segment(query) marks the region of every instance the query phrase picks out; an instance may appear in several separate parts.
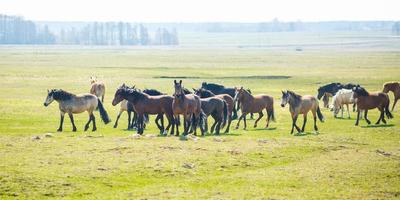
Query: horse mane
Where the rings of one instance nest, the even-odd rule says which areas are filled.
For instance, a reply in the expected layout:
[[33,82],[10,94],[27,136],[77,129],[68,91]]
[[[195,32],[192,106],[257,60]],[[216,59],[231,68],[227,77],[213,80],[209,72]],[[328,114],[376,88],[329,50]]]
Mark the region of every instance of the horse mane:
[[320,87],[319,87],[318,91],[319,90],[330,88],[336,86],[343,86],[341,85],[343,84],[339,83],[335,82],[337,83],[330,83]]
[[199,89],[201,95],[202,94],[203,94],[208,97],[215,96],[215,95],[212,91],[202,88]]
[[51,91],[52,95],[55,100],[68,100],[75,96],[76,96],[76,95],[69,92],[65,91],[61,89],[54,89],[52,90]]
[[365,88],[361,87],[355,87],[357,88],[353,91],[356,93],[361,96],[369,96],[369,93]]
[[126,95],[131,95],[135,97],[135,99],[139,100],[143,99],[148,95],[136,89],[134,89],[127,87],[120,87],[119,89]]
[[160,95],[164,95],[165,94],[155,89],[145,89],[144,88],[143,93],[145,93],[152,96]]
[[192,94],[192,92],[186,88],[182,87],[182,89],[185,95],[188,94]]
[[289,91],[288,89],[287,93],[294,97],[296,100],[300,100],[302,96],[293,92],[294,91]]
[[224,89],[225,89],[225,86],[213,83],[209,83],[203,82],[202,84],[202,88],[210,90],[209,89],[219,90]]
[[389,85],[393,85],[392,84],[400,86],[400,83],[395,81],[390,81],[392,82],[385,82],[383,86]]

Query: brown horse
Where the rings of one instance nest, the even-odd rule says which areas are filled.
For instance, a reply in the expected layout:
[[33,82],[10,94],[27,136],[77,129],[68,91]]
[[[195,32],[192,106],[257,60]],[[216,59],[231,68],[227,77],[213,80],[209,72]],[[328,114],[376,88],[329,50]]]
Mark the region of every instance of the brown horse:
[[[229,133],[230,127],[232,120],[232,116],[234,108],[234,100],[230,95],[226,94],[222,94],[216,95],[210,91],[202,88],[198,89],[199,90],[193,89],[195,90],[195,94],[201,98],[215,97],[219,98],[227,103],[228,113],[227,112],[228,117],[227,120],[228,124],[224,133]],[[225,126],[226,119],[221,126],[221,128]]]
[[333,96],[332,95],[331,93],[325,93],[323,96],[322,101],[323,99],[323,103],[325,108],[329,108],[329,98]]
[[354,98],[357,104],[357,119],[355,125],[357,126],[359,123],[359,119],[361,110],[364,110],[364,118],[368,124],[372,123],[367,119],[368,110],[375,109],[373,108],[378,108],[381,113],[379,118],[376,124],[379,124],[382,119],[382,122],[386,124],[386,120],[384,119],[385,113],[388,119],[393,118],[393,117],[389,110],[389,106],[390,102],[389,98],[387,94],[383,92],[371,93],[367,92],[363,87],[357,86],[353,88],[353,100]]
[[[318,128],[316,124],[316,120],[317,114],[320,121],[323,122],[324,118],[320,110],[319,105],[317,98],[311,95],[306,95],[302,96],[295,93],[291,91],[285,91],[287,92],[282,91],[282,94],[281,107],[285,107],[286,103],[290,105],[289,110],[291,114],[292,120],[292,126],[291,133],[292,135],[295,127],[299,133],[304,131],[307,120],[307,115],[310,110],[312,112],[314,120],[314,130],[318,132]],[[301,131],[300,129],[296,124],[297,119],[299,114],[303,114],[304,118],[303,125]]]
[[100,82],[97,81],[97,77],[92,77],[91,75],[90,79],[91,85],[90,93],[98,97],[99,99],[101,96],[101,101],[104,102],[105,88],[105,87],[104,83]]
[[385,83],[383,87],[383,92],[385,93],[389,93],[387,92],[392,91],[394,94],[394,102],[391,110],[393,111],[395,106],[397,102],[400,98],[400,83],[398,82],[387,82],[389,83]]
[[259,117],[256,120],[254,124],[254,128],[257,127],[257,124],[260,119],[264,116],[262,110],[265,108],[267,112],[267,121],[266,128],[268,128],[271,118],[274,122],[275,121],[273,104],[274,102],[273,97],[266,95],[262,94],[253,96],[246,90],[241,87],[241,88],[237,90],[236,98],[234,99],[237,99],[241,102],[240,107],[241,111],[242,109],[242,114],[239,118],[236,128],[237,130],[239,127],[240,122],[243,118],[244,122],[244,128],[245,130],[247,126],[246,121],[246,115],[249,113],[259,113]]
[[46,107],[51,104],[54,100],[59,103],[59,107],[61,120],[60,121],[60,125],[57,131],[61,132],[63,128],[64,115],[68,112],[73,128],[74,133],[77,129],[74,122],[73,114],[81,113],[87,111],[89,115],[89,121],[85,124],[85,132],[89,127],[91,121],[93,124],[92,132],[97,130],[95,119],[95,115],[94,117],[93,112],[97,107],[99,109],[101,118],[105,124],[110,122],[108,115],[101,102],[97,97],[91,94],[76,95],[60,89],[53,89],[49,91],[44,104]]
[[[133,104],[138,117],[138,134],[143,134],[144,130],[144,114],[150,114],[152,115],[157,114],[157,116],[162,116],[162,114],[165,114],[169,122],[168,126],[167,126],[165,131],[163,131],[163,134],[166,134],[172,125],[171,134],[173,134],[174,130],[174,122],[172,108],[171,106],[173,101],[173,97],[168,95],[151,96],[145,93],[126,87],[124,83],[123,85],[118,88],[114,96],[112,104],[114,106],[121,102],[123,99],[127,100]],[[156,123],[159,128],[160,130],[160,126]]]
[[[181,113],[184,117],[184,135],[187,135],[189,130],[191,121],[191,117],[193,117],[193,126],[192,130],[194,131],[194,135],[196,135],[197,124],[200,124],[201,134],[204,135],[204,130],[202,124],[205,119],[205,115],[201,108],[201,104],[200,97],[193,94],[189,94],[185,95],[182,84],[182,79],[179,83],[174,79],[174,89],[175,87],[174,98],[172,103],[172,107],[175,119],[178,119]],[[178,124],[176,124],[177,131],[175,135],[179,136],[179,131]]]

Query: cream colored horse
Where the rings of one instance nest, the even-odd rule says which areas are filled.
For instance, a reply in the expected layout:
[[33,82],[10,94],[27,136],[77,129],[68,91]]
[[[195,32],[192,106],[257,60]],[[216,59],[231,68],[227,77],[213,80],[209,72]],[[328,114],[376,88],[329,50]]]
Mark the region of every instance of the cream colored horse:
[[340,89],[335,95],[333,98],[332,105],[332,109],[335,119],[337,116],[337,115],[341,109],[341,116],[343,119],[344,107],[342,106],[346,105],[348,114],[348,118],[350,118],[349,104],[353,104],[355,103],[353,97],[353,91],[349,89]]
[[90,122],[93,122],[93,131],[96,131],[97,129],[95,121],[95,117],[92,112],[97,108],[99,108],[101,118],[105,124],[110,122],[108,115],[103,106],[100,100],[95,96],[91,94],[76,95],[65,91],[60,89],[53,89],[49,91],[44,104],[46,107],[51,104],[54,100],[59,103],[59,107],[61,120],[60,121],[60,125],[57,131],[61,132],[63,128],[64,115],[68,112],[73,128],[74,133],[77,129],[74,123],[73,114],[81,113],[87,111],[89,115],[89,120],[85,126],[85,132],[89,127]]
[[95,77],[91,76],[90,78],[91,86],[90,93],[98,97],[99,99],[101,96],[101,101],[104,102],[105,88],[105,87],[104,83],[100,82],[97,81],[97,77]]

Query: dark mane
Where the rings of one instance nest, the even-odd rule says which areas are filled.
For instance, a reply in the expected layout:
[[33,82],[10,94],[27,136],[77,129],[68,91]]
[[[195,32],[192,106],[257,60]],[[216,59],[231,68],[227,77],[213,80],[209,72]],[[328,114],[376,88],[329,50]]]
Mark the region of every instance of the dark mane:
[[221,90],[226,88],[222,85],[217,84],[213,83],[209,83],[203,82],[202,84],[202,88],[209,90]]
[[300,100],[302,96],[297,94],[292,91],[289,91],[288,89],[287,93],[294,97],[296,100]]
[[364,88],[359,86],[354,89],[356,90],[353,90],[354,92],[361,96],[369,96],[369,92]]
[[133,96],[137,102],[138,99],[139,100],[140,100],[145,98],[147,94],[143,93],[142,92],[135,89],[133,89],[126,87],[121,87],[118,89],[118,93],[119,93],[123,96],[127,97],[128,96]]
[[52,97],[56,100],[68,100],[75,96],[74,94],[68,92],[61,89],[54,89],[52,90],[51,90],[50,94],[54,96]]
[[202,88],[201,87],[198,91],[200,92],[200,96],[204,98],[215,96],[215,94],[209,90]]
[[165,94],[155,89],[146,89],[142,91],[144,92],[142,93],[145,93],[151,96],[163,95]]
[[342,83],[341,88],[348,89],[352,89],[357,86],[357,84],[349,83],[345,84],[343,84]]
[[319,90],[327,90],[331,88],[341,86],[341,84],[339,83],[329,83],[331,84],[327,84],[323,86],[319,87],[318,91]]
[[192,92],[186,88],[182,88],[185,95],[188,94],[192,94]]

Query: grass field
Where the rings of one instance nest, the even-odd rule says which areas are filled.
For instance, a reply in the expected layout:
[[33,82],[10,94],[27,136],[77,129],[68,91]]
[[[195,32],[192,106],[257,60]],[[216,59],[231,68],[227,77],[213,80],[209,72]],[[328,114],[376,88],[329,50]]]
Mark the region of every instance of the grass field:
[[[125,48],[42,46],[4,46],[0,48],[0,199],[22,198],[37,199],[53,198],[84,199],[237,199],[400,199],[400,193],[400,105],[393,111],[394,119],[388,120],[388,125],[368,126],[362,121],[360,127],[355,127],[355,113],[351,113],[352,119],[334,119],[330,110],[322,109],[327,122],[318,124],[320,131],[317,135],[312,128],[312,119],[307,125],[305,134],[294,136],[289,134],[291,121],[288,109],[279,107],[281,90],[289,89],[302,94],[316,94],[319,86],[333,81],[360,83],[370,91],[380,91],[384,82],[398,80],[400,76],[400,39],[375,34],[371,35],[323,35],[321,40],[334,46],[319,43],[309,48],[314,36],[284,34],[276,46],[265,46],[268,42],[248,42],[240,40],[233,46],[222,45],[234,39],[220,40],[210,36],[204,41],[200,41],[202,37],[194,35],[183,36],[182,47],[168,48]],[[159,137],[154,122],[149,123],[143,137],[134,136],[135,132],[126,130],[126,115],[121,116],[118,129],[112,128],[112,124],[103,125],[97,112],[98,132],[83,132],[83,126],[87,119],[87,114],[75,115],[75,122],[79,132],[73,133],[68,117],[64,123],[64,133],[55,133],[59,123],[58,107],[56,101],[47,108],[43,106],[47,89],[60,88],[76,93],[89,92],[89,78],[93,74],[106,83],[105,107],[113,121],[120,107],[112,107],[111,102],[116,88],[124,82],[142,88],[155,88],[169,93],[173,92],[173,79],[159,76],[189,76],[195,78],[183,79],[184,86],[198,88],[203,81],[250,88],[255,93],[267,93],[275,98],[276,122],[271,124],[271,129],[252,128],[253,121],[249,120],[247,131],[232,129],[230,134],[218,136],[209,135],[182,142],[178,137]],[[377,120],[379,111],[375,110],[368,115],[373,123]],[[270,79],[266,76],[290,76],[286,79]],[[297,46],[303,47],[303,51],[294,51]],[[264,127],[265,122],[263,118],[258,127]],[[267,37],[264,41],[270,41],[277,36]],[[203,44],[221,42],[208,47]],[[341,46],[341,41],[345,41],[347,46]],[[254,44],[261,48],[247,47]],[[260,76],[251,80],[248,76]]]

